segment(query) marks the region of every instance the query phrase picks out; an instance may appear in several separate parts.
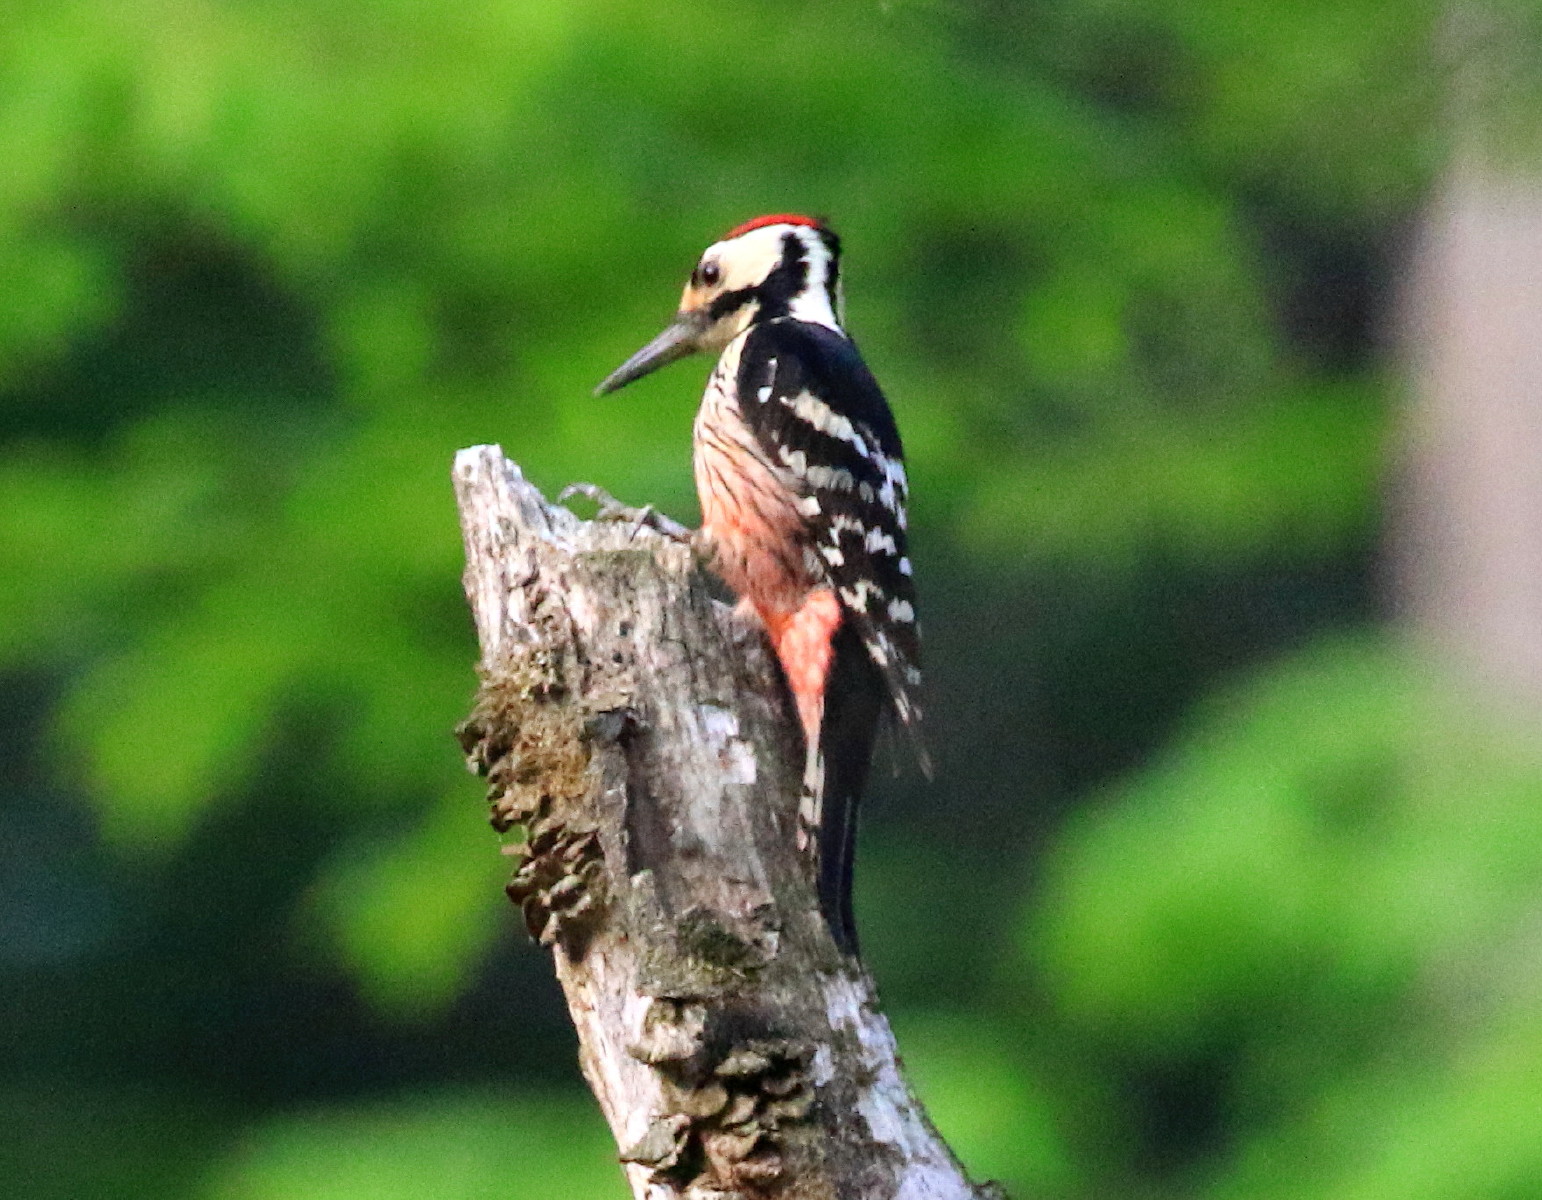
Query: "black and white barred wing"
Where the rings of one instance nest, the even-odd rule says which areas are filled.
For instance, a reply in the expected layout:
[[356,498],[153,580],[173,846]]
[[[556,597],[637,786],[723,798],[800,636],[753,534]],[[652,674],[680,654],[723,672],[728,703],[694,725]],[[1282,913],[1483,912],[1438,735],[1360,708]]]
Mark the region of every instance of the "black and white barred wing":
[[920,649],[913,578],[906,537],[908,489],[900,437],[885,397],[848,338],[824,326],[782,319],[752,329],[740,358],[738,388],[744,420],[755,433],[769,461],[785,471],[798,492],[808,540],[804,552],[835,591],[887,685],[897,715],[913,736],[924,768],[929,765],[919,740]]

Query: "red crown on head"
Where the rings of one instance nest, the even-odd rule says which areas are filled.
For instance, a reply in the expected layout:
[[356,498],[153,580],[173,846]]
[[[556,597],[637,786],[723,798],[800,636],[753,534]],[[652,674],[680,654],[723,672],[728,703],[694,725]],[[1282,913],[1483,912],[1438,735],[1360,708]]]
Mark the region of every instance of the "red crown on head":
[[800,214],[773,214],[758,217],[733,228],[720,240],[729,240],[763,227],[785,224],[804,226],[819,229],[824,228],[824,221]]

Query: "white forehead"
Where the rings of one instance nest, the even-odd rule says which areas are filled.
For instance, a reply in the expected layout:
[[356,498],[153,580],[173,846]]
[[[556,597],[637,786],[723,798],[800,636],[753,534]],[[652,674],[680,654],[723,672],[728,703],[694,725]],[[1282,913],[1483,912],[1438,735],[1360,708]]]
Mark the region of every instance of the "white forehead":
[[[735,287],[746,281],[758,281],[766,276],[783,257],[786,234],[792,233],[795,237],[806,228],[787,224],[777,224],[758,228],[733,238],[725,239],[714,244],[704,253],[702,261],[717,261],[724,274],[726,283]],[[807,240],[800,238],[804,245],[807,250]]]

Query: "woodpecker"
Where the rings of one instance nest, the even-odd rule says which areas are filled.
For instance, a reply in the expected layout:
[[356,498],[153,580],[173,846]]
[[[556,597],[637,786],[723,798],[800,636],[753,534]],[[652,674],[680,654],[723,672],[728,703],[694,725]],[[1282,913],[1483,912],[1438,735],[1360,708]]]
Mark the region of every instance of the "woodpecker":
[[795,702],[807,749],[798,845],[814,854],[820,906],[838,945],[856,954],[851,892],[856,814],[881,716],[889,710],[911,735],[923,772],[931,769],[920,737],[920,663],[912,564],[907,553],[907,481],[899,432],[885,397],[844,328],[839,238],[823,221],[784,213],[757,218],[733,229],[705,251],[689,277],[674,322],[600,384],[596,394],[607,394],[679,358],[702,350],[718,353],[693,429],[694,473],[704,522],[697,540],[744,610],[763,624]]

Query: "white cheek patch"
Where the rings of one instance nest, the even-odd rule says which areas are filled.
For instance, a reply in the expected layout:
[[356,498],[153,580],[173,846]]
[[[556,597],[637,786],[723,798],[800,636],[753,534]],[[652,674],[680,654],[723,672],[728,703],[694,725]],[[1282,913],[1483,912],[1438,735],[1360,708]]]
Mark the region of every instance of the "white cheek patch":
[[775,227],[766,227],[727,241],[717,243],[707,252],[714,255],[722,270],[721,291],[734,291],[760,284],[781,258],[781,235]]

